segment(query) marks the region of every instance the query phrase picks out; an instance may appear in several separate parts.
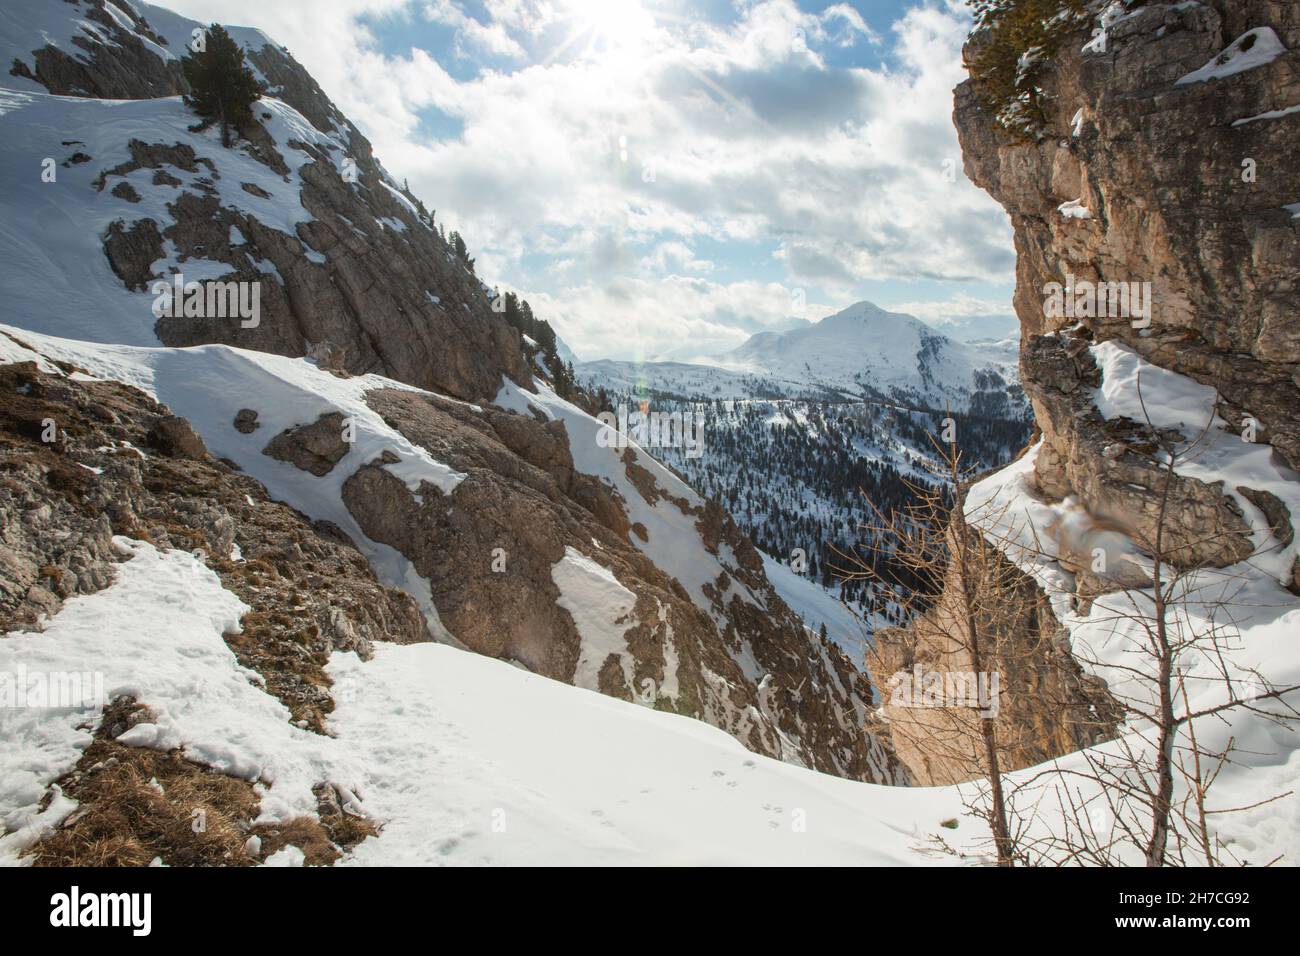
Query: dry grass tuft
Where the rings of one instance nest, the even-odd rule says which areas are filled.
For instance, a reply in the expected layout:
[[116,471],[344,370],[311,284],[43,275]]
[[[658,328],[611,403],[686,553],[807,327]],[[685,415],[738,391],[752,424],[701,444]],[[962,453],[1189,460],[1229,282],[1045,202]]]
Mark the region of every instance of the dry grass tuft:
[[244,849],[246,823],[258,812],[259,800],[250,783],[208,769],[183,757],[179,751],[162,752],[118,744],[109,736],[148,718],[148,710],[127,698],[120,698],[107,708],[95,739],[72,771],[59,781],[65,793],[81,804],[64,825],[26,852],[37,866],[146,866],[157,856],[170,865],[246,865],[253,862]]
[[377,835],[379,829],[369,819],[344,810],[333,787],[323,783],[317,785],[313,791],[317,796],[319,821],[303,816],[278,824],[261,824],[251,830],[262,839],[261,854],[263,858],[288,845],[294,845],[303,851],[306,865],[317,866],[330,866],[342,855],[341,850],[347,850],[368,837]]
[[[245,866],[254,864],[289,844],[301,848],[309,865],[331,865],[349,848],[378,831],[368,820],[343,812],[332,787],[321,783],[316,789],[322,819],[298,818],[282,824],[251,825],[259,810],[259,799],[251,783],[225,775],[186,759],[179,751],[163,752],[122,745],[111,739],[150,716],[147,709],[128,698],[118,698],[107,708],[93,741],[72,771],[59,780],[63,792],[81,804],[63,825],[24,853],[35,866],[148,866],[156,857],[171,866]],[[262,839],[256,858],[245,849],[249,836]]]

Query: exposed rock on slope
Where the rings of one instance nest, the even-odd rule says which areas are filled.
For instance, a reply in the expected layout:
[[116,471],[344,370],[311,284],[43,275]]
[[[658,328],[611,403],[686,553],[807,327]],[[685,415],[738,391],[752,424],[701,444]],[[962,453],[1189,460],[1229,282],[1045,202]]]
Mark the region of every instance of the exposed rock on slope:
[[[73,265],[50,259],[41,268],[65,270],[47,279],[63,288],[85,287],[88,266],[106,286],[118,281],[136,295],[99,301],[101,341],[144,341],[134,329],[149,326],[166,345],[220,342],[292,356],[333,351],[340,366],[470,398],[491,396],[504,375],[526,386],[529,376],[520,335],[492,310],[481,283],[442,239],[428,211],[381,168],[365,138],[335,107],[301,66],[257,30],[235,29],[234,35],[269,88],[241,142],[227,151],[212,132],[193,132],[194,117],[176,99],[114,105],[112,113],[44,98],[16,99],[3,119],[27,156],[69,157],[56,182],[12,200],[35,217],[66,216],[67,191],[95,191],[79,200],[96,211],[78,223],[82,232],[102,221],[103,270],[94,270],[90,253],[67,247]],[[184,92],[177,61],[198,23],[146,4],[137,4],[142,16],[104,0],[83,3],[21,3],[1,46],[18,54],[11,83],[64,95],[136,100]],[[178,272],[188,281],[235,280],[260,283],[260,316],[250,323],[228,318],[151,316],[153,282]],[[38,311],[19,287],[26,281],[21,268],[4,281],[20,311]],[[60,49],[45,41],[70,34]],[[24,263],[24,252],[13,250],[13,263]]]
[[[162,230],[152,248],[130,255],[119,252],[113,235],[108,240],[108,255],[123,273],[139,273],[164,256],[168,241],[179,254],[178,268],[184,272],[186,256],[229,263],[232,271],[224,277],[263,282],[262,314],[256,329],[226,319],[162,318],[155,331],[166,344],[185,345],[214,341],[283,354],[302,354],[325,343],[340,353],[339,365],[355,373],[371,372],[470,399],[492,395],[503,373],[522,383],[529,381],[518,335],[491,308],[478,283],[409,200],[389,184],[373,160],[359,158],[357,183],[345,183],[334,155],[301,142],[293,147],[312,157],[301,169],[301,204],[312,216],[291,235],[264,225],[256,217],[222,208],[218,195],[182,195],[169,206],[176,222]],[[265,277],[268,262],[284,285]],[[232,228],[244,242],[231,244]]]
[[[1084,338],[1068,335],[1044,335],[1026,341],[1021,360],[1034,379],[1033,402],[1044,443],[1036,462],[1037,489],[1052,501],[1076,495],[1095,518],[1122,530],[1150,552],[1154,550],[1159,530],[1167,560],[1179,567],[1226,567],[1251,555],[1250,529],[1236,503],[1225,495],[1222,483],[1212,485],[1180,474],[1171,477],[1162,530],[1160,524],[1166,472],[1158,462],[1158,451],[1168,442],[1194,442],[1199,434],[1159,434],[1145,423],[1124,419],[1104,420],[1093,399],[1093,390],[1101,384],[1101,375]],[[1078,564],[1081,572],[1091,563],[1091,555],[1079,555]]]
[[350,452],[349,444],[344,437],[346,429],[344,416],[337,411],[320,416],[315,422],[283,431],[268,443],[263,453],[279,460],[290,462],[299,468],[319,477],[327,474]]
[[85,18],[85,25],[68,33],[66,47],[46,42],[47,36],[15,36],[16,43],[12,64],[7,64],[11,76],[29,79],[60,95],[129,99],[177,95],[186,88],[178,60],[167,56],[169,40],[154,30],[130,5],[95,0],[84,5],[77,3],[76,16]]
[[116,534],[190,552],[216,570],[226,587],[255,609],[242,620],[243,631],[226,637],[241,662],[262,674],[267,686],[300,721],[319,730],[333,705],[323,665],[332,649],[353,650],[367,658],[374,639],[403,643],[429,639],[416,603],[404,593],[379,585],[365,560],[336,529],[314,524],[291,508],[269,500],[260,484],[208,455],[188,424],[134,389],[114,382],[83,382],[25,363],[0,366],[0,395],[4,395],[0,429],[0,514],[7,516],[0,533],[0,631],[39,628],[70,596],[95,592],[109,585],[119,558],[111,543]]
[[[1102,681],[1086,675],[1071,655],[1068,635],[1034,581],[995,555],[995,567],[981,569],[971,582],[977,606],[999,608],[998,612],[979,615],[996,662],[997,685],[988,685],[988,709],[994,717],[1003,768],[1032,766],[1109,738],[1121,718]],[[921,785],[943,785],[966,780],[985,771],[977,708],[959,706],[949,697],[945,702],[955,706],[913,706],[908,694],[894,697],[906,674],[908,688],[917,684],[912,675],[973,674],[969,637],[953,572],[951,568],[939,601],[905,628],[878,629],[866,660],[881,690],[883,711],[898,758]],[[925,691],[920,685],[911,694]],[[1015,582],[1008,588],[1007,575]]]
[[[444,625],[463,644],[477,652],[518,662],[538,673],[628,700],[706,720],[758,751],[839,775],[891,782],[905,781],[886,745],[875,739],[884,729],[870,718],[872,690],[839,649],[807,632],[766,582],[758,553],[716,505],[677,499],[659,483],[665,472],[648,470],[629,449],[620,464],[629,474],[622,491],[575,468],[565,420],[546,421],[489,407],[481,410],[408,391],[372,391],[367,399],[392,427],[466,476],[447,497],[430,485],[413,491],[375,461],[358,469],[343,487],[344,501],[368,537],[397,548],[429,582]],[[667,565],[658,567],[635,544],[665,532],[630,521],[625,494],[638,495],[648,504],[667,499],[684,520],[679,547],[684,565],[701,558],[714,561],[718,576],[695,601]]]

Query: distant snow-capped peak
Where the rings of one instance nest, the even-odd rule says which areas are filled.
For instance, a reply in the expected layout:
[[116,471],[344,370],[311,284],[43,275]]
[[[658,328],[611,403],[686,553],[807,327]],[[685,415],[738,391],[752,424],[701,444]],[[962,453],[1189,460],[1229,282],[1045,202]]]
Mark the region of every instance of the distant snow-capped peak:
[[1017,383],[1016,353],[1012,347],[988,351],[949,338],[911,315],[890,312],[864,300],[814,323],[804,323],[786,331],[765,330],[754,334],[740,347],[709,359],[708,364],[599,362],[583,364],[584,377],[615,387],[628,383],[681,395],[699,394],[709,397],[748,397],[758,388],[762,393],[891,401],[910,406],[975,411],[1000,409],[1014,415],[1024,406]]

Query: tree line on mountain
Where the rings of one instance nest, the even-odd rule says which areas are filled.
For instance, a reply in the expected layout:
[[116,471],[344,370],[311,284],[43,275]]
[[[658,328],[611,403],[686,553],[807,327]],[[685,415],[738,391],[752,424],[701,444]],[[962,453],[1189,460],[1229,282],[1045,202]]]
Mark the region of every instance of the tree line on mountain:
[[[905,563],[889,560],[891,544],[870,531],[876,509],[888,513],[903,510],[930,487],[928,466],[935,454],[931,436],[941,430],[948,413],[909,411],[875,404],[807,401],[753,402],[714,401],[683,403],[649,392],[651,407],[663,411],[688,410],[706,416],[704,455],[688,460],[679,448],[646,449],[675,470],[700,493],[721,503],[761,550],[787,565],[799,554],[800,572],[880,623],[902,624],[906,611],[879,582],[883,579],[903,594],[921,594],[920,607],[936,583],[919,578]],[[1004,463],[1026,442],[1028,423],[953,413],[955,432],[966,460],[990,468]],[[844,581],[845,555],[865,554],[875,577],[856,576]],[[609,407],[619,399],[598,386],[594,394]],[[647,396],[623,396],[624,402]]]
[[493,290],[493,308],[505,318],[508,324],[535,342],[541,351],[543,368],[550,376],[555,392],[566,399],[573,399],[578,393],[573,367],[559,356],[557,349],[557,337],[551,325],[545,320],[536,317],[529,303],[511,290],[503,293]]

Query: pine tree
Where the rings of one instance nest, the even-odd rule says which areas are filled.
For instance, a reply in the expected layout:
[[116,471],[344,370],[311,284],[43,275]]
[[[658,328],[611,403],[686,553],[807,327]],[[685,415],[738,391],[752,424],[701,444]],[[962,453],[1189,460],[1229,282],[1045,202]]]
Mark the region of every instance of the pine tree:
[[467,246],[461,234],[457,231],[453,231],[450,235],[448,239],[453,251],[465,264],[471,273],[474,273],[475,260],[469,256]]
[[230,147],[230,126],[238,128],[253,122],[252,106],[263,93],[263,88],[245,63],[243,50],[219,24],[213,24],[206,31],[202,50],[191,52],[182,59],[182,69],[191,92],[184,98],[184,104],[206,120],[206,125],[216,121],[221,124],[223,146]]
[[1053,59],[1063,39],[1088,20],[1087,0],[968,0],[981,40],[967,48],[970,58],[966,64],[971,72],[977,92],[1000,126],[1021,138],[1035,138],[1045,124],[1044,99],[1049,95],[1039,88],[1039,74]]

